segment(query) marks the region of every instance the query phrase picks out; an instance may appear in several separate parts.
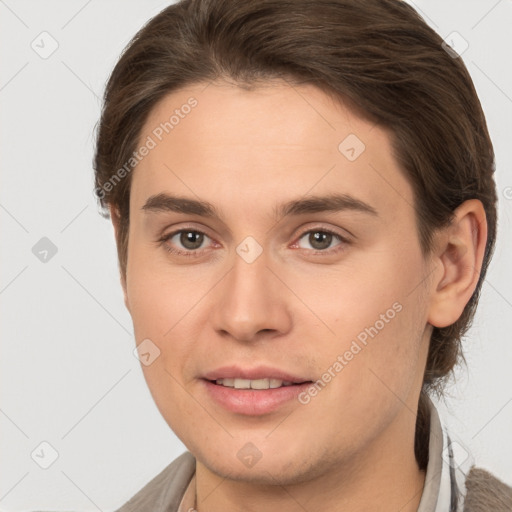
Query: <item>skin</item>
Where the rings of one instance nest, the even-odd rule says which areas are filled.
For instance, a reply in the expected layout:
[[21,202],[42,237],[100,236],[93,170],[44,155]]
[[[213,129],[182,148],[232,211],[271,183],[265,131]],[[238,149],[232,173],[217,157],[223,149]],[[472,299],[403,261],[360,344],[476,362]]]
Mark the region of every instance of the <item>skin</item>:
[[[223,82],[196,84],[170,94],[151,111],[138,140],[142,141],[193,95],[199,103],[137,166],[132,177],[127,273],[121,280],[137,343],[149,337],[161,352],[150,366],[142,366],[150,391],[164,419],[196,458],[197,510],[204,511],[402,510],[417,511],[425,479],[414,457],[414,434],[417,406],[432,327],[449,325],[458,318],[476,286],[486,238],[485,217],[480,201],[469,200],[458,209],[452,226],[436,234],[432,254],[425,258],[420,250],[412,189],[393,157],[389,133],[360,117],[313,86],[274,82],[248,90]],[[374,324],[396,302],[403,309],[305,406],[294,400],[270,414],[251,416],[233,413],[216,404],[206,394],[200,377],[207,371],[231,363],[250,368],[263,363],[316,381],[345,352],[360,332]],[[294,199],[335,192],[348,194],[374,207],[377,215],[352,210],[272,217],[274,205]],[[164,192],[209,202],[221,212],[221,219],[173,212],[145,212],[142,207],[150,196]],[[197,250],[181,244],[179,234],[163,243],[158,240],[180,228],[206,233]],[[355,134],[367,147],[354,162],[349,161],[337,147],[350,134]],[[262,254],[249,264],[235,250],[249,234],[261,245]],[[261,458],[251,469],[240,462],[236,453],[249,442],[261,452]],[[328,239],[324,250],[308,235],[329,228],[347,240]],[[165,246],[198,254],[191,257],[166,252]],[[116,235],[119,220],[111,211]]]

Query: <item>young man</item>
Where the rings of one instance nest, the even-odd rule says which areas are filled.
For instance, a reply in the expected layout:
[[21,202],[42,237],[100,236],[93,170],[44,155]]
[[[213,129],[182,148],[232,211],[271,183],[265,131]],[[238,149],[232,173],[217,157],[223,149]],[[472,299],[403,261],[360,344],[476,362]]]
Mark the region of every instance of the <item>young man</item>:
[[427,393],[439,389],[460,355],[460,339],[470,323],[495,242],[496,216],[493,151],[478,98],[464,65],[407,4],[397,0],[282,1],[186,0],[165,9],[138,33],[117,64],[107,85],[95,159],[97,197],[110,214],[115,230],[125,304],[131,314],[144,375],[159,411],[188,449],[119,510],[160,511],[414,511],[511,510],[512,490],[484,470],[465,471],[461,461],[454,460],[449,438]]

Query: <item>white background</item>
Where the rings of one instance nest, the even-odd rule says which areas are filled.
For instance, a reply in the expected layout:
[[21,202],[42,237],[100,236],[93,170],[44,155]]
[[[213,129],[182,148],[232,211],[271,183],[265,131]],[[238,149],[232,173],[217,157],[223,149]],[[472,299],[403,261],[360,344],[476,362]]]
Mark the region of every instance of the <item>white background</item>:
[[[1,253],[0,300],[2,314],[1,401],[1,458],[0,507],[2,511],[115,510],[185,449],[163,420],[151,398],[133,350],[135,345],[130,317],[124,306],[119,280],[112,224],[99,215],[93,193],[93,130],[100,113],[100,100],[106,80],[124,46],[140,26],[169,3],[164,1],[90,0],[54,1],[0,0],[0,47],[2,62],[0,79],[2,184],[0,190]],[[498,246],[482,293],[480,309],[464,345],[469,369],[462,369],[446,405],[440,404],[441,415],[472,454],[477,463],[512,485],[512,338],[512,269],[512,171],[512,73],[510,63],[512,44],[512,2],[492,0],[417,0],[413,4],[443,38],[456,30],[470,45],[463,55],[485,109],[497,159],[497,185],[500,198]],[[45,30],[59,43],[56,52],[43,60],[30,45]],[[32,253],[32,248],[42,237],[50,238],[58,252],[45,264]],[[43,469],[30,457],[33,451],[48,457],[52,450],[39,445],[46,440],[58,453],[58,459],[47,469]]]

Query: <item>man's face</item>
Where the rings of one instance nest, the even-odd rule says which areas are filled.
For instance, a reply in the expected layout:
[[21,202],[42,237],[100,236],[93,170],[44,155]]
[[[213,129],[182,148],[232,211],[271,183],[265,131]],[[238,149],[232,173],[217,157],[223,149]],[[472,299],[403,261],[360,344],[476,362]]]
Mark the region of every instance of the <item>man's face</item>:
[[[416,228],[412,189],[392,156],[389,138],[383,130],[358,117],[313,86],[291,86],[283,82],[250,91],[223,83],[199,84],[168,95],[149,115],[139,141],[152,147],[133,172],[125,301],[132,315],[137,345],[147,339],[144,374],[155,402],[166,421],[201,464],[219,474],[253,482],[284,483],[313,478],[342,463],[350,467],[400,437],[412,451],[415,414],[428,349],[429,265],[422,257]],[[234,389],[207,381],[215,376],[242,377],[267,366],[257,377],[278,377],[280,371],[316,385],[306,384],[260,390]],[[149,199],[161,193],[210,204],[219,217],[166,208]],[[283,216],[281,204],[340,195],[339,209],[328,209],[310,201]],[[161,126],[179,109],[179,120],[166,135]],[[182,108],[192,96],[198,102],[193,108]],[[267,385],[265,380],[248,385]]]

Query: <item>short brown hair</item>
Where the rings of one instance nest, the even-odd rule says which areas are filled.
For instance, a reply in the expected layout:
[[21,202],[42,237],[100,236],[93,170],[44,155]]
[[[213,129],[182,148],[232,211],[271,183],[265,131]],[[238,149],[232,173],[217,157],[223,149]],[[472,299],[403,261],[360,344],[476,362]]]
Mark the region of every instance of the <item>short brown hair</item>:
[[462,60],[444,49],[441,37],[431,29],[412,7],[400,0],[268,0],[183,0],[168,7],[148,22],[132,39],[114,69],[106,86],[94,161],[96,194],[102,208],[112,207],[120,215],[120,228],[117,243],[121,276],[126,279],[131,172],[107,192],[105,185],[130,158],[136,148],[141,130],[149,113],[164,96],[186,85],[225,78],[245,87],[274,78],[316,85],[390,132],[396,159],[413,188],[419,237],[424,255],[430,251],[433,231],[450,223],[455,209],[467,199],[479,199],[484,205],[488,227],[488,237],[478,285],[458,321],[446,328],[433,328],[416,425],[416,455],[420,468],[426,468],[428,453],[423,439],[428,436],[426,393],[433,390],[441,393],[442,385],[462,355],[461,340],[473,318],[482,284],[494,247],[496,232],[496,192],[494,180],[494,154],[483,111],[470,76]]

